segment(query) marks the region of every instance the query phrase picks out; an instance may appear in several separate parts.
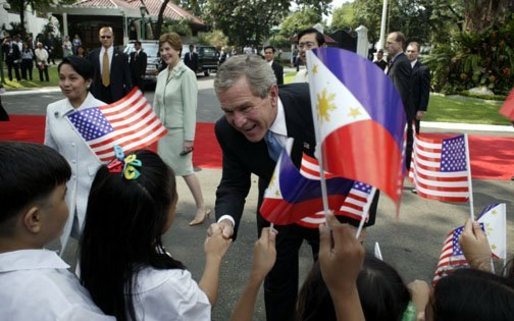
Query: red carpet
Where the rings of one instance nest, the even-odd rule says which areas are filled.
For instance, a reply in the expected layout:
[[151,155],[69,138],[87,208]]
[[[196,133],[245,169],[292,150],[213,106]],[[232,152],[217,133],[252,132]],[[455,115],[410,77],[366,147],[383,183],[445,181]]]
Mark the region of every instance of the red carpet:
[[[479,179],[485,179],[508,180],[514,175],[514,138],[510,137],[480,136],[474,135],[469,138],[472,176]],[[42,143],[44,138],[44,132],[45,120],[43,116],[34,116],[10,115],[12,121],[6,122],[0,122],[0,140],[9,140],[28,141]],[[214,134],[214,123],[199,123],[197,126],[195,146],[193,161],[195,167],[208,168],[221,168],[221,151]],[[430,136],[441,135],[439,134],[427,134]]]

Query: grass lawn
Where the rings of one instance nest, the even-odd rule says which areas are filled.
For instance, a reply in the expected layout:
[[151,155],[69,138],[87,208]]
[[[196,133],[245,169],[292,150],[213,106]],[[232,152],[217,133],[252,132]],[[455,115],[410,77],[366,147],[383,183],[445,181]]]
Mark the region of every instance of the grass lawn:
[[425,116],[425,121],[452,122],[468,123],[477,124],[506,125],[512,124],[507,119],[499,114],[499,110],[503,102],[486,100],[462,96],[447,96],[432,94],[430,97],[428,110]]
[[[511,125],[510,121],[503,117],[498,112],[503,102],[486,100],[462,96],[445,96],[437,94],[431,94],[429,102],[429,107],[424,120],[428,121],[447,122],[469,123],[476,124]],[[296,72],[289,72],[284,75],[284,80],[285,84],[293,82]]]
[[[40,82],[39,79],[39,72],[37,68],[34,68],[32,72],[33,78],[32,76],[33,81],[27,80],[22,80],[19,82],[14,79],[13,77],[13,81],[9,81],[7,71],[7,69],[4,69],[4,79],[5,81],[4,86],[6,90],[19,89],[23,89],[38,88],[50,86],[58,86],[58,80],[57,65],[49,65],[49,82],[44,82],[46,81]],[[20,72],[21,75],[21,69]]]

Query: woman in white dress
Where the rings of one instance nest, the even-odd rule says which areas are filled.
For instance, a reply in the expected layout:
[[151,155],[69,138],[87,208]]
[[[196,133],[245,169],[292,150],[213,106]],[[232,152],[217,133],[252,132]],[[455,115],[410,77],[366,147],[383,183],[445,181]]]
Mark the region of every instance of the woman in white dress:
[[101,163],[98,158],[91,150],[84,140],[75,130],[66,116],[75,111],[105,105],[105,103],[95,98],[88,90],[92,80],[93,68],[90,62],[83,58],[71,56],[66,58],[58,65],[59,85],[63,94],[66,98],[48,105],[46,117],[45,139],[44,143],[58,151],[70,164],[72,171],[72,176],[67,185],[66,201],[68,205],[70,213],[61,238],[61,246],[63,251],[68,241],[70,235],[78,239],[81,233],[84,222],[89,192],[94,176]]
[[197,209],[196,214],[190,225],[202,224],[210,212],[205,206],[200,184],[193,170],[192,159],[193,144],[196,126],[196,116],[198,87],[195,73],[185,65],[181,59],[182,42],[179,35],[173,32],[161,35],[159,42],[161,59],[166,63],[167,67],[158,74],[154,100],[154,110],[168,130],[168,134],[158,142],[158,153],[163,159],[174,171],[177,176],[182,176],[193,195]]

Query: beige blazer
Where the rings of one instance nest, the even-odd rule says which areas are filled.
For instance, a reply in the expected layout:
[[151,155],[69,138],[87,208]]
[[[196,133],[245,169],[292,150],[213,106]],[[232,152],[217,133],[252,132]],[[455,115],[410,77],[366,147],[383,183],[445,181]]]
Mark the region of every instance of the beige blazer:
[[156,113],[163,123],[166,128],[183,128],[185,140],[193,141],[195,134],[198,87],[195,73],[190,69],[181,61],[171,71],[167,68],[160,72],[157,78],[153,107]]

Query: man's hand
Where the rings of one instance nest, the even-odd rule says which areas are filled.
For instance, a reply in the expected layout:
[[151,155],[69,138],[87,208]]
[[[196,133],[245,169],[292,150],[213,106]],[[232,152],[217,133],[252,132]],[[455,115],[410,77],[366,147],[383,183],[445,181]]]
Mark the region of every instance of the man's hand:
[[420,110],[421,111],[417,111],[416,116],[416,120],[422,120],[424,117],[425,112]]
[[[234,227],[231,221],[227,219],[223,219],[215,225],[216,227],[221,229],[222,236],[226,239],[228,239],[232,238],[234,231]],[[210,224],[212,225],[209,227],[207,232],[208,236],[212,236],[214,232],[213,228],[214,224]]]

